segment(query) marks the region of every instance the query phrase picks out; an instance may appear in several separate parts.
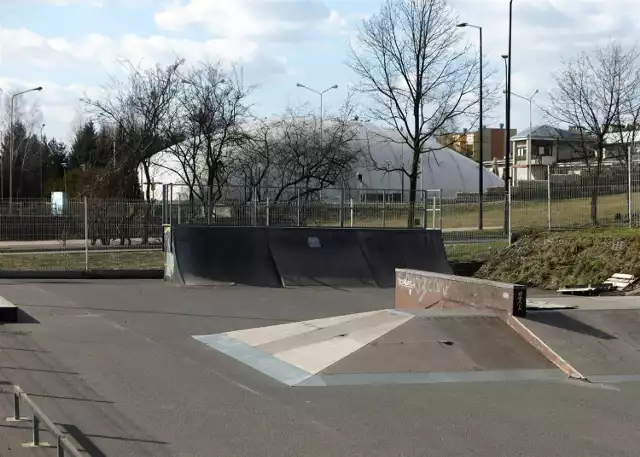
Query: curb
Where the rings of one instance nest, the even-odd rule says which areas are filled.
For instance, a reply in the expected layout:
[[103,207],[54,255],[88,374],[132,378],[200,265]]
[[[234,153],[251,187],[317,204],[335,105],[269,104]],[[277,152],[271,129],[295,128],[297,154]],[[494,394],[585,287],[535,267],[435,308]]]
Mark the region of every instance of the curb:
[[152,270],[53,270],[34,270],[14,271],[8,270],[6,271],[0,270],[0,279],[164,279],[164,272],[161,268]]

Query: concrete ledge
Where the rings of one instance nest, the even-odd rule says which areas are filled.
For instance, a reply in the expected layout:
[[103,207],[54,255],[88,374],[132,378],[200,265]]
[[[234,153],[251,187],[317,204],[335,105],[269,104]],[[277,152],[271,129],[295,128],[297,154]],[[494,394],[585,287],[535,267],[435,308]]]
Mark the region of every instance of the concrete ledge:
[[160,269],[155,270],[91,270],[87,271],[81,270],[27,270],[21,271],[5,270],[0,270],[0,279],[163,279],[165,273]]
[[396,269],[395,305],[396,309],[417,309],[471,307],[491,310],[498,313],[522,317],[526,317],[526,286],[430,272],[405,269]]
[[18,323],[18,307],[3,297],[0,296],[0,323]]

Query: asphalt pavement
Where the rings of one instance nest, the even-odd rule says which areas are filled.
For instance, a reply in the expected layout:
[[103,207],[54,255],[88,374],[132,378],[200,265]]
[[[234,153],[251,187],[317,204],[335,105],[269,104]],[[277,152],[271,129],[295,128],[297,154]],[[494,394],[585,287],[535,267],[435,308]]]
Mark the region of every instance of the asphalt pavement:
[[[640,385],[634,382],[605,387],[567,381],[548,381],[340,387],[287,387],[195,341],[191,335],[202,335],[393,307],[393,290],[259,289],[242,287],[185,289],[166,285],[161,281],[4,281],[0,281],[0,295],[24,309],[23,323],[0,326],[0,381],[5,392],[11,383],[20,384],[55,422],[92,456],[386,456],[636,456],[640,441],[636,430],[640,419]],[[0,429],[0,456],[55,455],[52,449],[22,449],[19,443],[29,440],[29,423],[3,423]],[[0,414],[12,415],[11,395],[0,395]]]

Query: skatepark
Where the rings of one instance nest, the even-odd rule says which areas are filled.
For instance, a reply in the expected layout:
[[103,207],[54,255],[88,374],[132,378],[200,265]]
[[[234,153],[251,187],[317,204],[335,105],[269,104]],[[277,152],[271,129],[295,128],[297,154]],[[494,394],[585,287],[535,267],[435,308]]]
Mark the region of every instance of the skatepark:
[[[17,322],[3,324],[0,333],[0,369],[4,392],[0,406],[5,417],[13,416],[12,386],[17,384],[85,455],[237,456],[328,455],[476,455],[483,456],[636,455],[635,425],[640,418],[640,365],[637,327],[639,312],[634,296],[593,298],[542,296],[527,299],[527,287],[452,276],[438,231],[279,229],[246,229],[251,235],[210,227],[173,227],[165,280],[0,280],[0,296],[17,308]],[[3,423],[0,455],[53,455],[55,449],[22,447],[32,439],[30,421]],[[42,440],[55,443],[55,439],[43,429]],[[284,233],[289,233],[291,242],[282,244]]]

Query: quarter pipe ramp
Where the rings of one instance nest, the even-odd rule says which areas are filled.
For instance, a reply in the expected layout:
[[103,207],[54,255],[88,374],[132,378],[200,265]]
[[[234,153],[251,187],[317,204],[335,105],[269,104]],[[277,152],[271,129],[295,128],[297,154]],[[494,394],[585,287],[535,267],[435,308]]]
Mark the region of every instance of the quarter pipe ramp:
[[171,231],[172,266],[168,279],[186,285],[239,284],[264,287],[310,286],[351,287],[368,286],[395,287],[395,268],[409,268],[448,274],[453,273],[446,257],[441,231],[418,229],[372,229],[199,226],[172,226]]

